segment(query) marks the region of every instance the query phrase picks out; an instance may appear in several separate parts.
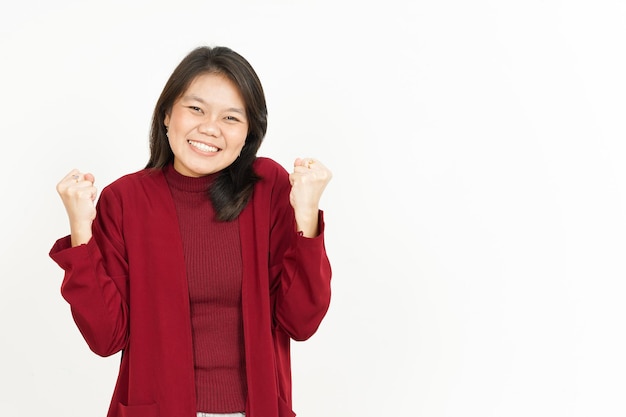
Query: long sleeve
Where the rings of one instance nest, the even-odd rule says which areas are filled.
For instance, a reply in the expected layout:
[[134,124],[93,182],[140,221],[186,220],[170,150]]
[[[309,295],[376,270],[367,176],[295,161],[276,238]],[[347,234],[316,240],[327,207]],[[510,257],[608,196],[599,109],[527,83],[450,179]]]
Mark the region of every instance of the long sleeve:
[[270,237],[270,256],[270,274],[274,305],[275,322],[293,339],[299,341],[309,339],[317,330],[329,307],[331,294],[331,269],[324,243],[324,228],[323,212],[318,213],[319,235],[314,238],[301,237],[296,233],[293,209],[289,202],[290,187],[286,171],[278,176],[272,195],[272,226]]
[[[317,330],[329,308],[331,293],[330,283],[331,277],[331,268],[324,246],[324,236],[322,231],[316,238],[297,237],[294,243],[286,252],[283,258],[280,285],[276,293],[275,310],[276,319],[282,328],[295,340],[301,341],[310,338]],[[323,216],[320,211],[320,224],[323,231]]]
[[97,215],[92,228],[94,237],[85,245],[70,248],[69,238],[59,240],[49,254],[65,271],[61,292],[70,305],[76,324],[90,348],[97,354],[107,356],[123,350],[120,360],[119,374],[110,405],[108,417],[119,417],[137,415],[195,417],[196,411],[193,352],[189,300],[183,250],[173,199],[162,170],[145,169],[122,177],[103,188],[98,202]]
[[114,194],[105,188],[98,202],[97,216],[93,225],[93,238],[86,244],[71,248],[69,237],[59,239],[50,251],[50,256],[65,272],[61,288],[61,295],[70,305],[73,317],[81,333],[92,351],[101,356],[107,356],[117,353],[126,346],[128,338],[127,264],[121,230],[121,206]]
[[[85,245],[72,248],[68,237],[58,240],[49,254],[65,271],[61,292],[70,305],[76,323],[88,344],[95,353],[105,356],[124,350],[108,416],[151,415],[193,417],[197,410],[189,295],[183,247],[174,201],[163,172],[149,169],[125,176],[102,190],[93,227],[93,238]],[[330,292],[330,268],[324,247],[324,223],[320,212],[320,235],[310,240],[296,234],[293,210],[289,203],[290,186],[287,172],[273,161],[260,158],[255,166],[262,180],[257,183],[251,201],[239,217],[242,258],[242,306],[248,399],[245,413],[251,417],[292,416],[289,340],[305,340],[316,331],[329,306]]]

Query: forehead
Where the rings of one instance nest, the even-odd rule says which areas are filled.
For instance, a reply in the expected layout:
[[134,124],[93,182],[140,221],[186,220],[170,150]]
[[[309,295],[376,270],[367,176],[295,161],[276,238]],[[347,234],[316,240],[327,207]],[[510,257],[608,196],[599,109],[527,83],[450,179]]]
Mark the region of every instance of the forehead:
[[205,100],[220,98],[226,100],[244,102],[243,96],[235,82],[225,75],[220,73],[203,73],[195,77],[190,83],[181,96],[186,97],[192,95]]

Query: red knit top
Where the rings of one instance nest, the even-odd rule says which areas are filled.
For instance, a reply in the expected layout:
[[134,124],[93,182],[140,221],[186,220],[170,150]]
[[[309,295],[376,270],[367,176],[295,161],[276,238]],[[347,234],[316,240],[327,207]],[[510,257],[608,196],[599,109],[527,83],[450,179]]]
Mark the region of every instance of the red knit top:
[[207,189],[218,174],[197,178],[182,176],[170,165],[163,170],[175,204],[183,245],[190,300],[197,404],[197,411],[212,413],[223,413],[244,412],[246,404],[246,382],[242,310],[241,306],[242,260],[238,221],[222,222],[215,221],[214,210],[207,194]]

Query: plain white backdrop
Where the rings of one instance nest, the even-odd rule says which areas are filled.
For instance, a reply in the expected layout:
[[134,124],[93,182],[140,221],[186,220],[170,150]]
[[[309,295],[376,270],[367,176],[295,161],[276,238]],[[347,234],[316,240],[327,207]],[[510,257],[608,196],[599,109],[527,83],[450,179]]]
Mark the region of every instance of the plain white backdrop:
[[296,156],[315,156],[331,168],[335,176],[321,202],[327,218],[327,246],[334,270],[332,306],[318,333],[309,341],[293,344],[294,408],[300,417],[413,416],[425,417],[626,416],[626,283],[626,55],[626,5],[622,0],[432,1],[176,1],[3,1],[0,7],[1,232],[0,251],[0,416],[105,416],[120,357],[100,358],[90,352],[77,330],[59,290],[63,272],[47,256],[54,241],[68,232],[67,220],[54,186],[73,167],[94,173],[100,188],[122,175],[143,168],[148,156],[147,137],[153,106],[169,74],[184,55],[197,45],[227,45],[252,62],[265,87],[269,110],[269,131],[261,151],[289,169]]

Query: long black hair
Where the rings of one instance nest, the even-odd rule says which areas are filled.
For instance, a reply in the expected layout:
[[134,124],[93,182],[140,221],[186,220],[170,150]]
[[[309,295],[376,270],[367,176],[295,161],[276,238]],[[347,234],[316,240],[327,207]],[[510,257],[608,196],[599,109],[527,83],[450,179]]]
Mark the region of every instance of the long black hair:
[[174,155],[170,147],[164,122],[166,115],[170,113],[174,103],[197,77],[209,73],[219,74],[229,78],[237,87],[243,98],[249,125],[247,136],[240,155],[234,162],[220,173],[208,191],[212,203],[219,221],[230,221],[236,219],[248,202],[252,194],[254,185],[260,178],[254,171],[252,166],[267,130],[267,108],[263,89],[257,74],[246,59],[231,49],[223,46],[214,47],[202,46],[191,51],[177,66],[166,83],[156,104],[152,119],[150,135],[150,158],[145,168],[162,168],[173,162]]

